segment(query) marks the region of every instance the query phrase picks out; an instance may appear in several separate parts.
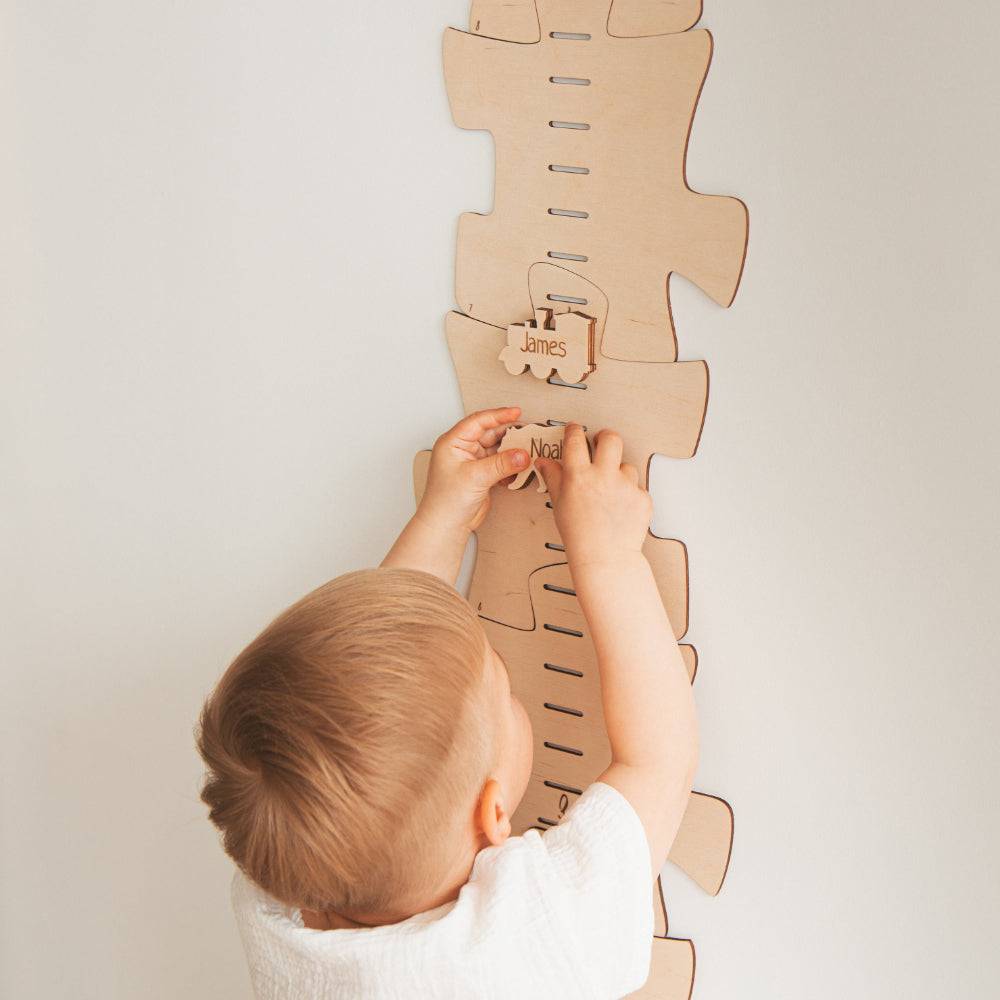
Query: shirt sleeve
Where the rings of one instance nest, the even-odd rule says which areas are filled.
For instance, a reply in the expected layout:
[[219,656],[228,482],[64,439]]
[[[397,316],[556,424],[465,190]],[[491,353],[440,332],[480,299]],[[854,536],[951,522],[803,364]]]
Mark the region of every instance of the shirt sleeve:
[[559,938],[570,943],[585,982],[594,989],[586,994],[607,999],[622,997],[640,988],[648,978],[653,934],[653,879],[647,838],[640,819],[627,799],[609,785],[596,783],[588,787],[560,824],[539,836],[546,853],[547,878],[542,880],[543,902],[560,926]]

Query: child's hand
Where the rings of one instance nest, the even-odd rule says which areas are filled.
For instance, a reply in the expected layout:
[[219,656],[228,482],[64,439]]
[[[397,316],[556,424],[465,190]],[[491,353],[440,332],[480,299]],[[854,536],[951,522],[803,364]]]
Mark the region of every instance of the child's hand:
[[520,407],[510,407],[483,411],[471,414],[442,435],[434,445],[425,492],[418,508],[417,518],[440,531],[466,533],[479,527],[488,512],[490,501],[490,488],[526,468],[530,458],[524,449],[511,449],[501,453],[497,451],[498,443],[506,431],[520,416]]
[[551,495],[556,523],[572,566],[611,562],[641,552],[645,540],[653,510],[650,494],[639,486],[639,474],[635,466],[621,463],[624,443],[618,434],[606,430],[597,434],[592,461],[583,429],[577,424],[569,424],[565,432],[562,463],[549,459],[536,459],[535,465],[542,473]]

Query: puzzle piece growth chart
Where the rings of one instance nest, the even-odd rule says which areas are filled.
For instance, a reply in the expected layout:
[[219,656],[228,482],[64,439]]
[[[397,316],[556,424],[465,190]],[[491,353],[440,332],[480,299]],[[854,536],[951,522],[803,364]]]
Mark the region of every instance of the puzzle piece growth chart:
[[[460,216],[456,251],[456,310],[447,315],[446,335],[466,412],[516,403],[526,426],[508,434],[510,447],[532,440],[557,458],[561,424],[575,420],[594,432],[608,426],[623,434],[626,460],[646,476],[653,453],[686,460],[697,451],[708,402],[708,371],[704,361],[678,362],[669,295],[670,274],[678,271],[724,307],[733,302],[747,248],[748,212],[739,199],[693,192],[687,185],[685,163],[690,128],[713,50],[710,32],[693,28],[701,16],[701,0],[472,0],[469,32],[448,28],[444,38],[444,72],[454,123],[465,129],[488,129],[496,144],[493,212]],[[543,482],[529,468],[510,489],[495,489],[491,512],[477,533],[477,556],[469,597],[531,718],[535,734],[534,773],[514,820],[514,832],[552,827],[610,761],[594,649],[578,602]],[[694,792],[669,858],[707,892],[718,894],[728,869],[733,833],[732,810],[719,797]],[[671,938],[660,889],[653,894],[656,921],[649,981],[636,997],[687,1000],[693,991],[693,942]],[[649,534],[644,548],[678,641],[688,629],[688,554],[683,542]],[[416,456],[413,482],[419,499],[426,477],[428,452]],[[692,683],[699,665],[694,646],[680,644]]]

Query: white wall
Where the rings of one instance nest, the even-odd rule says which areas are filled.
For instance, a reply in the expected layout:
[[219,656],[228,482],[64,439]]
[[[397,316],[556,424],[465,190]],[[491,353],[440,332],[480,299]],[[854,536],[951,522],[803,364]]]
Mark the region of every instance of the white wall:
[[[377,560],[410,510],[409,458],[460,412],[440,320],[450,305],[456,214],[491,206],[491,140],[451,126],[440,74],[439,32],[465,20],[466,0],[378,4],[1,0],[0,5],[0,323],[2,342],[3,695],[0,995],[20,1000],[243,997],[248,983],[226,896],[229,871],[197,799],[199,769],[190,734],[199,703],[226,662],[272,613],[329,576]],[[713,394],[699,458],[655,465],[656,527],[689,543],[704,747],[699,787],[728,796],[737,811],[737,842],[728,884],[716,900],[670,876],[672,928],[699,945],[697,1000],[993,997],[998,976],[997,659],[989,626],[997,620],[998,121],[997,10],[984,0],[960,5],[946,18],[931,1],[832,4],[707,2],[717,55],[693,131],[691,185],[744,197],[751,209],[751,251],[741,295],[727,314],[682,280],[673,283],[682,357],[709,359]]]

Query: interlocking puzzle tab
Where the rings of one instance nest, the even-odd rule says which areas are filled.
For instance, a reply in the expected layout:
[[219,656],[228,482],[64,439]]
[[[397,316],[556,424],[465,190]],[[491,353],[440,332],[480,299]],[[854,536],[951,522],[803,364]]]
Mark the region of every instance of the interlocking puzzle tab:
[[534,318],[523,323],[511,323],[507,329],[507,344],[499,356],[509,374],[518,375],[529,369],[536,378],[546,379],[554,374],[567,383],[581,383],[594,369],[594,341],[595,319],[577,312],[562,312],[553,319],[553,309],[535,308]]
[[552,426],[531,424],[508,429],[497,449],[501,452],[515,448],[521,448],[528,452],[530,460],[529,466],[515,477],[509,486],[510,491],[521,489],[534,474],[538,481],[537,493],[544,493],[548,491],[543,476],[535,465],[535,459],[542,458],[561,459],[565,427],[560,425]]
[[[618,37],[637,37],[672,33],[688,30],[701,18],[702,0],[614,0],[609,14],[607,29],[609,34]],[[471,0],[470,31],[476,34],[510,41],[526,43],[537,42],[541,36],[535,0]]]
[[[732,302],[742,273],[748,228],[746,207],[736,198],[698,194],[687,186],[685,167],[689,130],[712,53],[711,35],[705,30],[677,30],[697,20],[701,4],[630,0],[545,0],[507,5],[482,1],[472,13],[480,35],[449,29],[444,38],[445,77],[454,120],[461,128],[490,130],[496,142],[495,208],[489,215],[466,213],[460,219],[456,261],[456,299],[465,314],[502,328],[529,313],[524,278],[533,263],[554,259],[597,285],[608,297],[610,309],[599,353],[619,360],[675,361],[677,354],[668,296],[668,275],[680,272],[723,306]],[[510,33],[516,42],[482,34],[492,30]]]

